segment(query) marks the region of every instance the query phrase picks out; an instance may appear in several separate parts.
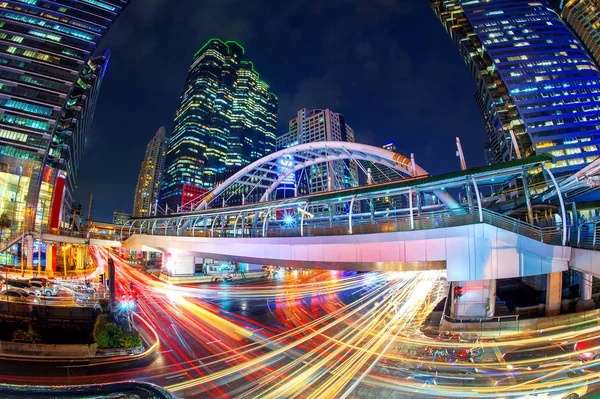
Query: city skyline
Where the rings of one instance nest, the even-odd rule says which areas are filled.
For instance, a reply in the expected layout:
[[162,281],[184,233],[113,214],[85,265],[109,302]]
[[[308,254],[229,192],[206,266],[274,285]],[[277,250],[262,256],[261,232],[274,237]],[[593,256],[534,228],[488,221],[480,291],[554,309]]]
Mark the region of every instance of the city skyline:
[[9,0],[0,2],[0,348],[0,398],[60,397],[245,398],[463,398],[536,397],[568,399],[600,398],[600,7],[597,0],[298,0],[292,2],[228,0]]
[[[170,127],[192,57],[201,45],[214,36],[241,42],[263,78],[279,96],[278,134],[286,132],[288,122],[300,108],[332,108],[352,121],[357,141],[378,146],[390,141],[400,142],[399,153],[415,153],[417,161],[433,173],[460,167],[453,151],[446,151],[455,141],[454,136],[461,136],[468,165],[483,165],[482,147],[486,137],[472,95],[475,88],[461,58],[426,2],[408,1],[391,4],[378,2],[367,8],[356,2],[348,2],[347,7],[301,2],[283,10],[277,1],[268,7],[276,17],[258,17],[252,7],[239,3],[224,10],[218,4],[202,9],[197,16],[214,15],[209,24],[189,25],[180,21],[196,9],[192,3],[168,6],[165,2],[158,1],[144,6],[134,3],[106,39],[106,43],[113,51],[92,133],[89,138],[76,200],[86,208],[90,193],[94,191],[94,216],[101,220],[110,220],[114,209],[131,209],[132,198],[123,199],[112,195],[109,187],[118,187],[118,191],[133,193],[137,178],[137,166],[142,162],[143,152],[132,153],[129,149],[147,141],[146,133],[163,124]],[[117,165],[104,160],[108,153],[131,164],[131,170],[120,170]],[[299,26],[291,36],[274,33],[291,23]],[[332,11],[345,23],[334,27],[325,22]],[[407,39],[416,31],[424,33],[420,44]],[[395,18],[408,19],[404,26],[393,23]],[[160,15],[168,19],[166,23],[155,23]],[[236,23],[225,23],[225,14]],[[437,118],[428,117],[434,108]],[[273,24],[264,24],[262,20],[272,20]],[[176,40],[184,34],[187,40]],[[166,33],[165,26],[174,31]]]

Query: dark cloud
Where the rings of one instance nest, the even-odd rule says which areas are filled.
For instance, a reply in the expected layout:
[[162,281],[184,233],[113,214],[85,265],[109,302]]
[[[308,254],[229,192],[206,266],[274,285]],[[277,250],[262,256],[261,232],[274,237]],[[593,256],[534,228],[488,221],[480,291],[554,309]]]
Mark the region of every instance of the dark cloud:
[[355,129],[357,141],[377,145],[394,140],[403,153],[413,152],[421,164],[433,173],[455,168],[454,136],[462,136],[467,158],[474,164],[482,162],[482,144],[485,134],[471,93],[475,88],[452,42],[424,0],[301,0],[289,2],[269,0],[134,0],[107,36],[102,46],[112,48],[111,63],[105,78],[94,124],[80,175],[77,197],[83,202],[93,190],[97,217],[107,220],[114,209],[131,210],[135,185],[146,143],[161,124],[170,129],[189,66],[196,50],[212,37],[238,41],[246,48],[246,55],[280,98],[278,132],[283,133],[299,108],[330,108],[344,114],[349,124]]

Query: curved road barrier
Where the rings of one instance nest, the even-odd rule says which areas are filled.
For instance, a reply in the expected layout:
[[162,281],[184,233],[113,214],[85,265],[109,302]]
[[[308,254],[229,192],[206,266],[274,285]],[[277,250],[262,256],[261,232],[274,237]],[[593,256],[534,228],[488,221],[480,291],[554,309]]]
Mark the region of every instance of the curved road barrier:
[[174,399],[177,397],[166,390],[155,385],[142,382],[129,381],[109,384],[99,384],[83,386],[55,386],[49,387],[23,386],[0,384],[0,397],[9,397],[15,399],[20,399],[53,398],[59,399],[68,398],[87,399],[98,398],[113,398],[117,397],[127,399],[131,398],[142,399],[150,398],[155,399]]

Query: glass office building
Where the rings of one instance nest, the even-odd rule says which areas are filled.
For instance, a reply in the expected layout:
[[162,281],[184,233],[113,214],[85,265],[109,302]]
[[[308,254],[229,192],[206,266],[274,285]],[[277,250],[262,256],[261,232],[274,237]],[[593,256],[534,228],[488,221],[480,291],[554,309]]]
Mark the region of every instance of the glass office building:
[[180,100],[180,105],[175,116],[173,132],[169,139],[159,203],[162,209],[178,210],[184,205],[183,186],[211,189],[220,177],[240,168],[265,155],[274,151],[278,99],[269,90],[269,85],[261,80],[252,62],[244,60],[244,49],[236,42],[211,39],[195,54]]
[[489,140],[485,155],[490,163],[505,161],[515,156],[515,141],[522,156],[527,156],[542,152],[550,152],[556,157],[552,166],[557,173],[568,173],[579,169],[600,156],[600,71],[580,41],[545,0],[430,0],[431,5],[458,48],[476,82],[476,101],[483,117]]
[[0,213],[7,213],[15,229],[19,229],[22,223],[58,227],[62,214],[68,215],[86,137],[91,125],[101,81],[108,61],[109,53],[96,54],[98,43],[131,0],[44,0],[12,1],[0,1]]
[[[297,116],[289,121],[289,131],[277,137],[276,142],[277,151],[301,144],[323,141],[336,141],[355,142],[354,130],[350,126],[342,114],[334,112],[329,109],[308,109],[304,108],[297,111]],[[302,195],[344,189],[358,186],[358,166],[355,161],[345,160],[332,160],[327,162],[313,165],[309,168],[295,173],[295,185],[289,178],[277,191],[278,198],[288,197],[295,190],[296,195]],[[314,214],[319,214],[329,210],[322,207],[313,208]],[[343,212],[345,204],[338,204],[339,212]],[[282,168],[286,167],[286,160],[280,160]]]
[[563,3],[562,14],[563,19],[567,22],[579,37],[580,39],[590,52],[599,66],[600,64],[600,5],[597,0],[570,0]]
[[165,128],[161,126],[147,145],[145,154],[140,169],[134,197],[133,214],[134,217],[146,217],[155,214],[156,210],[156,203],[158,199],[160,183],[160,178],[164,165],[164,159],[166,151],[166,132]]

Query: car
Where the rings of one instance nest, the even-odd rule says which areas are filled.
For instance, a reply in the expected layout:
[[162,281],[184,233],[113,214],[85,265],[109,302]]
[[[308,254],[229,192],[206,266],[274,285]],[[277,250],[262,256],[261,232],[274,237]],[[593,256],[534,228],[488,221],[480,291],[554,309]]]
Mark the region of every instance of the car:
[[[568,360],[570,356],[570,351],[565,347],[558,345],[546,345],[548,346],[534,347],[528,347],[503,354],[502,358],[506,364],[506,369],[511,370],[534,370],[546,363],[554,363],[561,360],[552,361],[545,360],[551,357],[558,357],[562,360]],[[537,359],[544,359],[544,363],[540,363]]]
[[49,279],[42,277],[36,277],[29,279],[30,284],[31,283],[36,282],[43,284],[45,286],[47,286],[51,284],[51,282]]
[[35,290],[27,281],[15,280],[7,280],[5,283],[5,288],[11,288],[23,290],[28,292],[32,294],[36,294]]
[[36,295],[43,295],[56,296],[57,294],[57,289],[47,286],[46,286],[39,282],[33,282],[29,283],[35,291]]
[[75,292],[86,293],[94,293],[95,291],[93,287],[84,285],[75,285],[74,287],[73,285],[73,290],[77,291]]
[[0,292],[0,297],[7,300],[11,302],[31,303],[38,304],[40,300],[35,295],[28,292],[24,290],[14,289],[8,289]]
[[[526,390],[528,379],[518,376],[508,377],[495,382],[494,387],[498,388],[498,399],[504,399],[502,387],[508,388],[511,394],[506,396],[507,399],[532,399],[536,398],[543,399],[576,399],[581,397],[587,393],[587,385],[581,385],[571,386],[567,383],[586,374],[584,372],[574,369],[566,369],[561,371],[548,373],[548,377],[542,377],[538,382],[543,383],[545,388],[552,389],[549,391],[536,393],[535,390],[521,394],[515,392],[513,388],[516,386],[523,386]],[[562,384],[557,386],[554,385],[560,383]],[[533,378],[529,376],[529,380]]]
[[582,361],[587,361],[591,360],[600,359],[600,338],[589,338],[591,339],[582,340],[575,343],[573,347],[574,351],[585,351],[576,356]]

